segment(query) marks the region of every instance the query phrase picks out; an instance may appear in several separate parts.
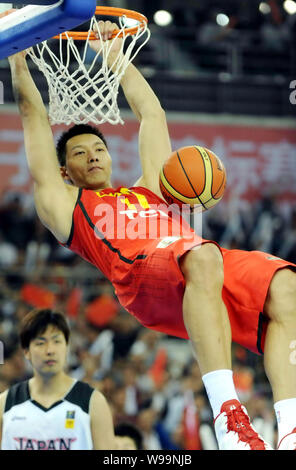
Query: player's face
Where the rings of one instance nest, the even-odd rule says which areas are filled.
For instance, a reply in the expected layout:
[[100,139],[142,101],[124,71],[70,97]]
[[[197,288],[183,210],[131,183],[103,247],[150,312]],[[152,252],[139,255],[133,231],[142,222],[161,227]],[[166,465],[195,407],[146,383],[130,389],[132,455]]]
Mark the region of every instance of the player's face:
[[49,377],[57,374],[63,371],[66,364],[67,350],[67,344],[63,332],[58,329],[53,325],[49,325],[45,331],[30,342],[29,348],[25,354],[26,358],[30,361],[34,370],[41,375]]
[[111,158],[103,141],[95,135],[91,134],[82,134],[69,139],[66,145],[66,165],[64,177],[72,182],[77,187],[89,189],[103,189],[111,186],[110,177],[111,179]]

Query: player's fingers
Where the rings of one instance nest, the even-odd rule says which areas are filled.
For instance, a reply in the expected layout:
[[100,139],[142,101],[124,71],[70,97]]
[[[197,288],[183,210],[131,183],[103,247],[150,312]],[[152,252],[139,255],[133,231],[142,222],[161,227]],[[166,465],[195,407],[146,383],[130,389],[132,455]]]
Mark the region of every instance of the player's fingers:
[[94,23],[93,27],[93,31],[94,31],[98,39],[99,38],[103,38],[104,30],[104,21],[101,20],[96,23]]
[[107,40],[112,38],[113,31],[118,29],[118,25],[116,23],[112,23],[110,20],[106,21],[100,20],[98,23],[93,25],[93,30],[96,34],[99,39],[100,36],[103,40]]
[[104,25],[104,29],[105,39],[111,39],[114,31],[118,29],[118,25],[117,24],[110,21],[106,21]]
[[100,20],[100,22],[99,20],[95,26],[95,28],[100,35],[102,34],[104,27],[104,21]]
[[113,33],[113,32],[118,30],[118,25],[116,23],[112,23],[110,27],[109,34],[109,40],[112,37]]
[[108,19],[107,21],[100,21],[99,24],[100,32],[102,36],[103,40],[107,40],[109,36],[109,32],[111,23]]
[[109,20],[105,22],[104,29],[105,39],[110,39],[112,38],[112,34],[115,28],[114,27],[114,23],[113,23]]

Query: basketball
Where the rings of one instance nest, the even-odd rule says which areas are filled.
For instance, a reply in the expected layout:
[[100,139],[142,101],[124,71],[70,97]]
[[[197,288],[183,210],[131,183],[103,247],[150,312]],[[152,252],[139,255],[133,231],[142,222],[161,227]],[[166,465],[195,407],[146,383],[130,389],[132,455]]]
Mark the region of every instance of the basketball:
[[160,172],[159,183],[161,192],[165,200],[170,204],[177,204],[180,206],[187,204],[193,207],[199,206],[202,211],[210,209],[222,199],[226,185],[226,172],[223,163],[212,151],[200,146],[187,146],[179,149],[172,153],[168,159],[164,164]]

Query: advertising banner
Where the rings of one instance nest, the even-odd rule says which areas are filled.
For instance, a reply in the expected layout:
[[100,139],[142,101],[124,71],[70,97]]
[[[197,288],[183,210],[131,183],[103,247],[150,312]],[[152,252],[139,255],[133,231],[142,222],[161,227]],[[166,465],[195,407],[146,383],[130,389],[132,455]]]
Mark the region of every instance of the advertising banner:
[[[188,145],[202,145],[214,151],[223,161],[227,171],[228,182],[225,197],[225,202],[232,196],[251,202],[261,197],[265,192],[276,194],[281,200],[296,201],[296,132],[293,128],[259,126],[242,124],[192,123],[178,121],[169,119],[169,129],[171,137],[173,150]],[[0,114],[0,198],[4,192],[14,190],[21,192],[31,192],[32,186],[26,160],[21,122],[17,112],[9,112]],[[107,140],[109,151],[113,160],[113,186],[132,186],[142,173],[138,153],[138,134],[139,124],[130,118],[125,120],[125,125],[115,125],[103,124],[101,128]],[[53,131],[56,140],[66,126],[54,126]],[[42,160],[42,149],[40,149],[40,160]],[[153,140],[158,136],[151,136]]]

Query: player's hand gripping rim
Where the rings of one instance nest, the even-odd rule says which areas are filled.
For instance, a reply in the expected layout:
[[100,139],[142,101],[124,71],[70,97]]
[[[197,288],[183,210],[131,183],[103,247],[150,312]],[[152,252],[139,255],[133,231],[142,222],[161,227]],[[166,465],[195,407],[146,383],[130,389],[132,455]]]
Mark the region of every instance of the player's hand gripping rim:
[[120,30],[117,24],[112,22],[108,20],[103,22],[102,20],[93,24],[93,30],[98,40],[93,40],[89,42],[91,47],[96,53],[101,51],[103,46],[102,42],[112,41],[111,48],[109,43],[107,44],[109,51],[108,50],[109,55],[115,56],[119,55],[122,49],[122,38],[117,36],[117,34],[114,38],[114,32]]

